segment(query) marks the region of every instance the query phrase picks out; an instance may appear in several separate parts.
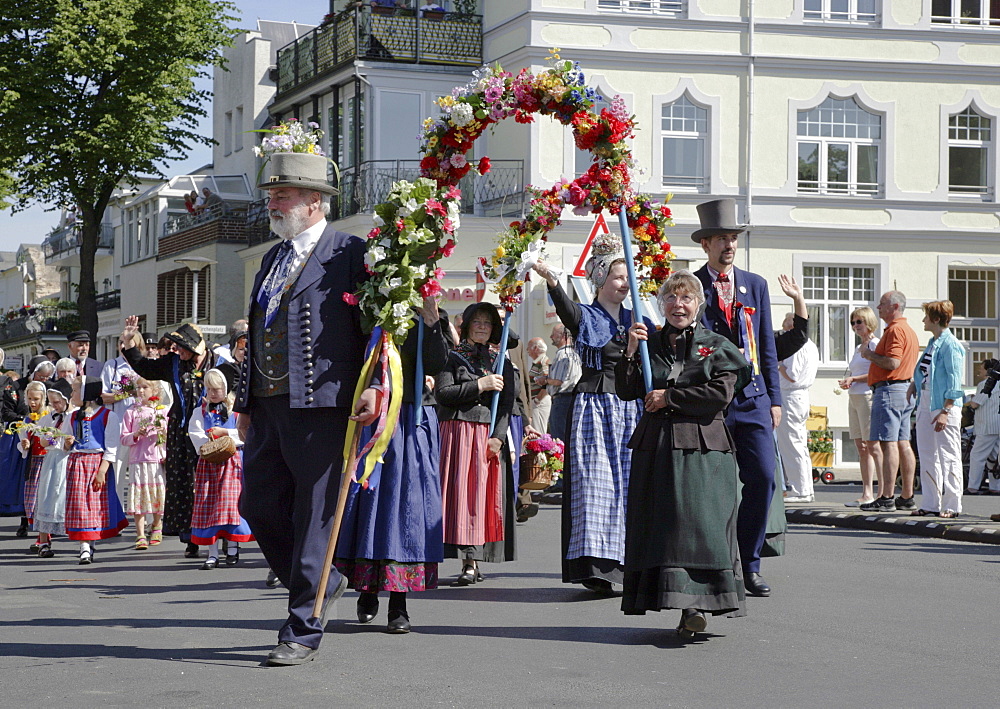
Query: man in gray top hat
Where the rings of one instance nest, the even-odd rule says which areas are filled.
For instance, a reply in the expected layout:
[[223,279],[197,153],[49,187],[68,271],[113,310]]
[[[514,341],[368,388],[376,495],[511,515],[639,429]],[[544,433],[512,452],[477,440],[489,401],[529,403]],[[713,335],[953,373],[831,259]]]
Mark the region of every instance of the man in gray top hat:
[[[307,153],[275,153],[270,158],[271,178],[259,187],[268,191],[271,229],[281,239],[264,257],[250,294],[248,347],[240,369],[234,409],[240,414],[239,425],[244,432],[244,487],[240,506],[271,569],[289,592],[288,617],[278,634],[279,642],[266,659],[269,665],[297,665],[313,659],[323,636],[323,618],[313,618],[312,609],[325,559],[325,549],[336,506],[348,418],[367,424],[375,418],[378,391],[366,388],[351,417],[353,394],[362,369],[367,336],[361,331],[359,309],[344,302],[342,294],[355,292],[367,275],[363,265],[364,240],[336,230],[326,222],[330,195],[338,193],[326,180],[327,159]],[[342,594],[347,580],[333,569],[324,606]]]

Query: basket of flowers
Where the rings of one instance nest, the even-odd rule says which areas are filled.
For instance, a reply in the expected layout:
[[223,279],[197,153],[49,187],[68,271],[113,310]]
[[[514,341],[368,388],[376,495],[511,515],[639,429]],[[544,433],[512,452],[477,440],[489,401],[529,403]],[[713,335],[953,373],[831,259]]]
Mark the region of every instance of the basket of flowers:
[[530,490],[542,490],[551,486],[558,478],[563,468],[564,458],[564,446],[561,440],[547,434],[543,436],[525,441],[523,448],[524,452],[520,460],[521,489]]
[[833,464],[833,454],[834,450],[832,432],[826,428],[822,430],[809,431],[808,447],[813,467],[820,468],[830,468]]

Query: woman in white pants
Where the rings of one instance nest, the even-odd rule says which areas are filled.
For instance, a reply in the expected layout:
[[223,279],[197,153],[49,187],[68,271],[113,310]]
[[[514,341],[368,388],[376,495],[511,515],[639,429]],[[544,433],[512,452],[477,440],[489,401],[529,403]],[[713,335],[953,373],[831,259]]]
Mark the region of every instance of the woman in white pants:
[[924,303],[924,329],[933,334],[914,372],[914,378],[907,393],[908,401],[916,392],[917,398],[916,440],[918,446],[922,496],[920,508],[910,514],[916,516],[938,515],[945,518],[954,518],[961,512],[962,476],[960,421],[964,394],[961,390],[965,356],[963,348],[948,328],[954,309],[950,300]]
[[[1000,391],[993,390],[988,398],[983,392],[986,381],[985,378],[979,385],[969,405],[975,412],[974,430],[975,440],[970,455],[969,482],[965,494],[979,495],[988,458],[1000,448]],[[1000,363],[995,359],[988,359],[980,364],[984,377]],[[1000,479],[989,477],[989,485],[991,493],[1000,495]]]

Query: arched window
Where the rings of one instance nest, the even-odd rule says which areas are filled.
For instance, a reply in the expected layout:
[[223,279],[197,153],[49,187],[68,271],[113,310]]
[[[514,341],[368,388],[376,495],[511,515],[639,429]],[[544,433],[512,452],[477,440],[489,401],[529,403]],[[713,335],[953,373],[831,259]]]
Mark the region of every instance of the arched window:
[[709,133],[708,118],[708,109],[693,103],[686,93],[676,100],[662,106],[661,120],[662,152],[662,186],[703,192],[707,184],[706,167],[706,145]]
[[949,192],[953,194],[991,194],[993,187],[991,183],[992,120],[979,114],[971,105],[964,110],[949,117],[948,136],[948,166]]
[[877,196],[881,192],[880,177],[880,157],[882,138],[882,116],[865,111],[853,98],[839,99],[830,96],[816,108],[798,111],[797,128],[798,192],[803,193],[865,195]]

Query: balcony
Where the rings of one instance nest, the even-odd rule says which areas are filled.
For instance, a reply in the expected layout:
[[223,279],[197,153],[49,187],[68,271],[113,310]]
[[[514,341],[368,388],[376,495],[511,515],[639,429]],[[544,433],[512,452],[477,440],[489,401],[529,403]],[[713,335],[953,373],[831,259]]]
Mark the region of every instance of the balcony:
[[163,234],[159,241],[158,260],[206,244],[219,242],[245,244],[247,240],[246,228],[248,203],[237,203],[225,203],[213,205],[197,215],[186,214],[169,218],[164,224]]
[[356,59],[415,64],[438,64],[477,67],[482,64],[482,16],[461,13],[429,12],[422,16],[412,9],[376,8],[364,6],[347,10],[277,51],[277,97],[301,87]]
[[32,305],[8,312],[6,317],[0,321],[0,342],[6,343],[10,341],[46,333],[56,333],[72,331],[79,327],[79,317],[75,309],[50,306]]
[[[78,222],[54,231],[44,240],[42,246],[46,264],[78,253],[79,247],[82,240],[82,225]],[[98,249],[106,249],[110,254],[114,248],[114,238],[113,227],[109,224],[102,224],[98,240]]]
[[121,289],[110,291],[103,293],[97,294],[96,299],[96,309],[98,312],[120,308],[121,300]]
[[[520,216],[525,200],[523,160],[493,160],[488,174],[481,176],[471,171],[458,184],[462,192],[462,213],[477,216],[502,218]],[[419,160],[383,160],[362,162],[359,166],[343,169],[340,176],[340,195],[334,198],[333,208],[334,218],[342,218],[356,214],[369,212],[389,194],[392,183],[401,180],[413,181],[420,175]]]

